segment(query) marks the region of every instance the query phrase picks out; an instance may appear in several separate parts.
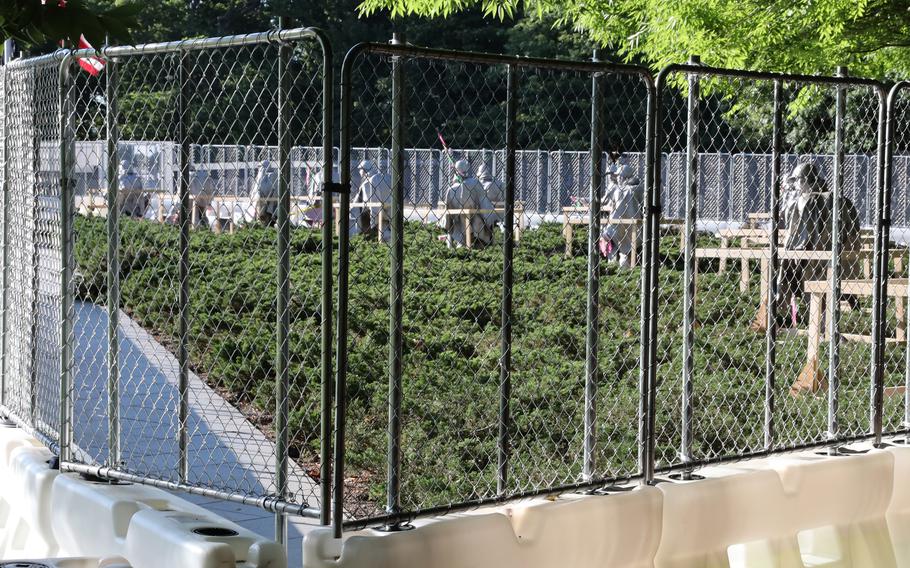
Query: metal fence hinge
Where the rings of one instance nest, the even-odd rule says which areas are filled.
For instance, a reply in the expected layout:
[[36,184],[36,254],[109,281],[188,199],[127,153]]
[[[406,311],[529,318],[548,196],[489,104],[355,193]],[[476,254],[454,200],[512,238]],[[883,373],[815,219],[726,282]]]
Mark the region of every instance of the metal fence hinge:
[[346,184],[338,182],[332,182],[328,183],[324,183],[322,189],[323,194],[329,193],[344,194],[350,194],[350,187],[351,187],[349,183]]

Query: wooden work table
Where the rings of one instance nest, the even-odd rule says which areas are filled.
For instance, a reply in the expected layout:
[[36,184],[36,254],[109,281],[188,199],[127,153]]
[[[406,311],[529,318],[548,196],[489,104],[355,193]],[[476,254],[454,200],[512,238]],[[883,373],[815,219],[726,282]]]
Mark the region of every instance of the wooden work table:
[[[565,257],[573,257],[573,248],[574,226],[590,226],[590,208],[586,206],[571,206],[562,208],[563,218],[563,235],[565,242]],[[611,224],[616,225],[633,225],[640,228],[643,223],[643,219],[619,219],[609,220],[610,211],[606,209],[600,210],[601,218],[601,227]],[[662,219],[660,224],[675,227],[681,235],[680,243],[681,248],[685,246],[685,221],[681,219]],[[638,237],[633,242],[630,257],[630,266],[634,267],[637,263],[638,243]]]
[[[832,305],[829,300],[830,282],[822,280],[813,280],[804,282],[804,290],[810,297],[809,319],[807,333],[807,362],[790,390],[792,396],[804,392],[816,392],[827,387],[826,377],[820,372],[818,359],[820,343],[828,339],[825,329],[824,311]],[[895,299],[895,316],[897,321],[895,337],[885,339],[886,343],[901,343],[907,341],[907,322],[905,305],[908,294],[908,278],[893,278],[888,281],[887,297]],[[842,280],[841,285],[841,294],[862,297],[872,297],[874,289],[873,281],[868,279],[861,280]],[[872,335],[840,333],[842,340],[872,343]],[[903,395],[901,387],[887,389],[886,396]]]
[[[405,206],[405,215],[418,214],[423,220],[433,216],[441,220],[446,215],[461,216],[465,233],[465,246],[469,249],[473,247],[473,232],[470,220],[475,215],[484,215],[492,213],[504,215],[506,210],[501,204],[495,203],[493,209],[452,208],[440,207],[423,207]],[[350,209],[359,208],[378,208],[377,219],[377,240],[382,241],[383,228],[388,224],[392,205],[379,202],[357,202],[348,204]],[[524,227],[524,208],[522,203],[516,201],[515,205],[514,242],[519,243]],[[340,235],[340,203],[333,203],[335,234]]]

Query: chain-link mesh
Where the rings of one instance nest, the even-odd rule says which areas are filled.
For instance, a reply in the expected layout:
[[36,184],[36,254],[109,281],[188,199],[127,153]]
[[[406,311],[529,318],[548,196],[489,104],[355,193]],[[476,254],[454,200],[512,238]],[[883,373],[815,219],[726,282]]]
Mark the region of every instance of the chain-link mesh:
[[[73,62],[67,90],[73,153],[69,178],[75,192],[74,361],[72,392],[74,459],[154,480],[213,490],[236,497],[276,496],[283,502],[319,508],[319,488],[322,362],[322,184],[330,159],[323,151],[323,54],[313,35],[291,32],[292,40],[224,41],[213,47],[135,48],[108,51],[102,58],[105,67],[97,76],[84,72]],[[285,252],[290,273],[281,272],[281,246]],[[285,479],[277,456],[289,456]],[[282,187],[288,187],[287,210],[282,212]],[[279,245],[285,227],[288,238]]]
[[859,436],[869,431],[872,352],[872,313],[875,206],[879,189],[876,175],[880,100],[877,88],[847,84],[842,87],[787,80],[776,81],[670,72],[663,96],[659,137],[664,164],[661,197],[671,201],[664,209],[664,219],[684,228],[684,237],[665,235],[660,241],[657,349],[656,458],[658,467],[676,466]]
[[[599,201],[627,199],[625,217],[609,226],[610,208],[602,208],[603,234],[593,240],[601,287],[596,299],[601,305],[597,334],[600,338],[589,403],[596,411],[588,468],[585,463],[585,415],[588,243],[590,214],[592,119],[592,71],[552,67],[510,67],[507,63],[366,53],[350,62],[352,95],[342,112],[350,112],[351,199],[350,306],[345,512],[350,519],[452,506],[637,474],[641,232],[647,88],[640,75],[607,74],[601,77],[603,124]],[[395,281],[396,253],[392,227],[397,148],[400,152],[403,201],[402,288]],[[510,244],[506,244],[508,163],[510,148],[514,156],[514,211]],[[400,373],[397,369],[396,300],[401,302]],[[621,190],[615,174],[626,164]],[[401,388],[400,407],[393,401]]]
[[61,318],[60,255],[61,224],[60,175],[60,139],[58,117],[59,90],[58,85],[59,60],[53,56],[17,61],[5,66],[4,75],[5,140],[4,161],[4,299],[3,326],[4,338],[3,405],[48,441],[57,442],[59,429],[61,350],[60,325]]
[[[531,494],[599,485],[648,474],[648,414],[653,416],[656,467],[678,469],[765,451],[848,440],[874,429],[874,307],[879,192],[881,96],[877,85],[855,80],[759,79],[726,74],[671,72],[658,100],[656,165],[646,159],[650,76],[636,69],[554,61],[537,65],[514,59],[370,45],[348,58],[347,145],[326,155],[323,56],[311,34],[275,36],[80,53],[105,65],[96,75],[72,59],[61,76],[59,54],[3,66],[3,410],[53,444],[70,427],[74,462],[103,465],[109,474],[212,491],[227,498],[274,497],[288,507],[324,505],[326,408],[325,296],[322,185],[344,166],[351,174],[347,324],[345,421],[344,519],[356,524]],[[899,90],[892,103],[891,230],[882,360],[885,432],[906,428],[908,219],[905,98]],[[659,192],[658,257],[643,249],[649,178]],[[66,338],[63,255],[73,242],[72,337]],[[70,383],[71,423],[61,423],[60,376]],[[657,288],[657,303],[642,315],[642,282]],[[643,337],[657,358],[653,376],[641,363]],[[64,219],[63,180],[72,191],[74,217]],[[652,377],[657,390],[653,407],[642,393]],[[639,328],[652,314],[658,324],[654,337]]]
[[910,97],[906,89],[906,83],[899,83],[889,97],[888,118],[890,131],[888,136],[890,161],[886,164],[890,167],[890,230],[889,235],[891,252],[885,275],[888,279],[885,325],[886,342],[883,359],[883,432],[905,431],[910,424],[910,397],[907,392],[910,381],[910,350],[907,333],[908,310],[910,299],[910,289],[907,278],[910,273],[910,257],[907,252],[910,245],[910,191],[910,168],[910,160],[907,155],[910,151]]

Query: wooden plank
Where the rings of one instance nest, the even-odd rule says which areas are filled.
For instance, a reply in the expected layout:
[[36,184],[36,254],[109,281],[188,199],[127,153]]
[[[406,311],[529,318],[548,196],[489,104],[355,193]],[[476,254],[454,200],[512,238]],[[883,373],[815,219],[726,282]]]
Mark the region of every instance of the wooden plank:
[[[769,230],[758,228],[747,228],[731,229],[725,228],[717,231],[717,233],[720,237],[735,238],[768,238]],[[783,230],[778,231],[783,233]]]
[[[719,268],[718,273],[722,274],[726,272],[727,261],[726,257],[719,259]],[[721,249],[729,249],[729,239],[722,235],[721,240]]]
[[572,257],[573,239],[573,227],[571,223],[564,223],[563,228],[563,234],[565,241],[565,257]]
[[[757,260],[769,256],[769,251],[765,248],[736,248],[702,247],[695,250],[696,257],[703,258],[753,259]],[[832,252],[828,250],[812,251],[790,250],[780,249],[777,256],[782,260],[830,260]],[[870,250],[860,250],[858,251],[843,251],[840,258],[849,260],[866,258],[874,253]]]
[[[871,296],[873,292],[873,280],[841,280],[841,290],[842,294],[862,296]],[[907,278],[901,279],[890,279],[888,287],[888,296],[896,298],[907,298]],[[804,281],[804,292],[812,294],[827,294],[829,286],[829,282],[825,280]]]
[[896,330],[896,338],[901,341],[906,340],[907,321],[906,317],[905,302],[900,298],[895,296],[895,308]]
[[797,378],[791,386],[789,390],[791,396],[795,397],[804,392],[815,393],[828,387],[826,378],[819,368],[818,353],[821,337],[820,331],[822,326],[821,317],[824,299],[822,294],[812,294],[810,298],[810,307],[807,356],[807,361]]
[[885,398],[904,397],[906,393],[907,387],[905,386],[884,386],[883,393]]

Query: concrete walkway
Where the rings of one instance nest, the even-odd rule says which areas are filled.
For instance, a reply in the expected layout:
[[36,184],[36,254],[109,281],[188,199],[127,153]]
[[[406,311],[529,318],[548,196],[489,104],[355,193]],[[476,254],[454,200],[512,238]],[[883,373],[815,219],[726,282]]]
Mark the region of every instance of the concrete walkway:
[[[121,439],[123,466],[127,471],[173,481],[177,479],[178,445],[178,363],[173,354],[121,311],[119,336]],[[189,380],[188,454],[190,483],[238,493],[261,496],[274,492],[275,447],[273,443],[238,411],[191,372]],[[76,320],[74,436],[77,447],[102,464],[107,460],[108,431],[107,392],[107,310],[94,304],[76,302]],[[266,537],[274,537],[274,516],[258,508],[197,496],[182,496]],[[297,500],[318,508],[318,485],[292,461],[289,473],[290,492]],[[290,566],[300,566],[301,540],[305,527],[292,522],[289,528]]]

